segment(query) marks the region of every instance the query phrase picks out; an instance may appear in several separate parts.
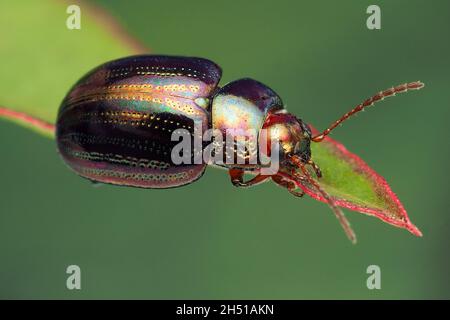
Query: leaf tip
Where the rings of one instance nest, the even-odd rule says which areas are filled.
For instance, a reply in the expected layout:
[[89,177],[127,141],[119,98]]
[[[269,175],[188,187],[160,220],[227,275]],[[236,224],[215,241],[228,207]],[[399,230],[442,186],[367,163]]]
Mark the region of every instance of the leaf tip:
[[418,227],[417,227],[413,224],[412,223],[408,223],[405,227],[409,232],[416,236],[421,237],[423,236],[422,232],[420,231]]

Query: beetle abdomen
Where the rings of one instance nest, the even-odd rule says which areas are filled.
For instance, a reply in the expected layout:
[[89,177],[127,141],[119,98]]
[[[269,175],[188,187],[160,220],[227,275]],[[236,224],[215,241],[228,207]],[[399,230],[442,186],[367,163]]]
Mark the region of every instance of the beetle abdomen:
[[205,59],[161,56],[139,56],[114,61],[101,66],[88,74],[75,85],[62,103],[57,120],[57,139],[59,151],[68,165],[83,177],[99,182],[150,188],[165,188],[179,186],[195,181],[203,174],[206,164],[187,164],[175,165],[171,158],[172,148],[179,142],[171,140],[172,132],[177,129],[185,129],[194,134],[194,123],[201,123],[204,131],[209,125],[209,116],[206,110],[210,96],[220,79],[220,69],[213,63]]

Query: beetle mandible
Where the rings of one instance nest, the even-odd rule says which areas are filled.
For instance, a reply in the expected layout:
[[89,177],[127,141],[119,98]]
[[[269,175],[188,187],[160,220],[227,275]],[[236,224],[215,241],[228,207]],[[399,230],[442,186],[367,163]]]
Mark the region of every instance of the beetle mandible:
[[[331,131],[348,118],[378,101],[401,92],[423,87],[422,82],[411,82],[381,92],[357,106],[332,124],[321,133],[313,136],[308,125],[299,118],[287,112],[280,97],[271,89],[258,81],[246,78],[234,81],[222,87],[218,86],[221,76],[221,68],[213,62],[203,58],[157,55],[142,55],[123,58],[103,64],[87,74],[75,84],[64,99],[59,110],[56,126],[57,145],[60,154],[69,167],[81,176],[95,182],[146,188],[168,188],[182,186],[193,182],[201,177],[208,163],[174,164],[171,158],[171,152],[177,142],[171,140],[172,132],[182,128],[194,135],[194,123],[201,123],[203,130],[214,129],[226,134],[228,129],[241,129],[266,130],[269,139],[278,141],[279,173],[265,175],[261,173],[261,163],[251,164],[221,163],[229,172],[233,185],[240,187],[249,187],[270,179],[296,196],[302,196],[304,192],[297,190],[297,182],[307,181],[325,198],[351,240],[355,241],[355,235],[342,212],[327,193],[311,175],[309,166],[319,179],[322,173],[312,159],[310,143],[322,141]],[[250,172],[255,176],[244,182],[244,174]],[[268,147],[267,156],[272,151]],[[198,150],[191,153],[192,158]]]

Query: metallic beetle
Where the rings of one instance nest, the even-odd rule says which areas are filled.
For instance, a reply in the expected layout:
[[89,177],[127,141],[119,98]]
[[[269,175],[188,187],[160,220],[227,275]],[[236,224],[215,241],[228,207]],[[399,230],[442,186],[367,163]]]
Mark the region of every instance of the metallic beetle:
[[[164,56],[136,56],[110,62],[96,68],[81,79],[70,91],[64,100],[59,111],[56,134],[59,152],[68,165],[80,175],[94,181],[113,184],[149,188],[165,188],[181,186],[192,182],[202,176],[207,163],[174,165],[171,159],[171,151],[177,141],[171,141],[171,135],[175,130],[183,128],[194,134],[194,124],[200,122],[203,129],[218,129],[225,136],[228,129],[254,130],[266,129],[280,139],[282,155],[297,154],[307,163],[310,159],[310,130],[301,120],[287,113],[279,96],[271,89],[259,82],[251,79],[240,79],[218,89],[218,83],[221,77],[221,68],[207,59]],[[241,180],[245,170],[254,171],[260,167],[260,163],[235,165],[224,162],[223,165],[232,171],[234,185],[249,185]]]
[[[213,129],[225,135],[228,129],[251,130],[258,132],[265,128],[269,141],[276,140],[278,144],[279,174],[264,175],[260,173],[262,162],[238,164],[219,163],[229,171],[232,183],[237,186],[250,186],[270,179],[295,195],[302,196],[303,192],[298,190],[298,184],[307,181],[325,198],[339,219],[349,237],[354,240],[354,235],[342,213],[331,198],[310,175],[306,166],[311,167],[317,176],[321,176],[320,168],[311,160],[310,142],[319,142],[344,120],[385,97],[411,89],[420,88],[422,84],[418,82],[406,84],[384,91],[359,105],[334,123],[320,134],[313,136],[308,126],[300,119],[285,110],[281,99],[272,89],[257,81],[250,79],[236,80],[220,88],[221,68],[213,62],[202,58],[150,55],[128,57],[106,63],[91,71],[75,84],[62,102],[57,118],[56,131],[58,149],[65,162],[78,174],[95,182],[146,188],[168,188],[186,185],[200,178],[205,170],[207,163],[174,164],[171,153],[178,141],[172,141],[172,133],[179,129],[186,129],[193,138],[208,129]],[[248,181],[244,181],[245,172],[252,172],[255,176]],[[236,150],[228,150],[227,157],[236,157]],[[201,122],[202,132],[195,132],[194,126]],[[193,150],[190,157],[194,158],[199,150]],[[266,156],[270,156],[272,151],[268,146]],[[257,145],[262,142],[257,135]]]

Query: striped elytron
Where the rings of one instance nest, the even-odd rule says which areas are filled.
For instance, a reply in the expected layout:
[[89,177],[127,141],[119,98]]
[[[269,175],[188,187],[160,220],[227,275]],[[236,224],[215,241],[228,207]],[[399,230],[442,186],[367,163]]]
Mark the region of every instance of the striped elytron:
[[[167,188],[180,186],[191,183],[201,177],[208,164],[174,164],[171,158],[171,151],[177,143],[170,138],[176,129],[187,129],[194,139],[194,125],[201,122],[203,130],[217,129],[225,135],[228,129],[253,129],[259,132],[264,128],[270,139],[279,141],[279,172],[269,175],[261,175],[261,165],[243,165],[221,164],[229,170],[232,183],[237,186],[247,187],[270,179],[298,197],[304,194],[298,190],[298,184],[307,183],[315,188],[328,203],[340,221],[349,238],[354,241],[355,236],[344,216],[333,200],[310,175],[308,165],[320,179],[320,169],[311,159],[310,142],[321,142],[335,127],[354,114],[382,99],[410,89],[419,89],[424,85],[419,82],[404,84],[379,93],[351,110],[320,134],[313,136],[308,126],[300,119],[285,111],[281,98],[272,90],[260,82],[250,79],[236,80],[220,88],[221,68],[209,60],[197,58],[146,55],[125,58],[103,64],[90,72],[75,84],[63,101],[59,111],[56,127],[58,149],[65,162],[80,175],[93,181],[128,186],[150,188]],[[251,171],[255,175],[250,181],[244,181],[244,173]],[[272,152],[268,147],[267,156]],[[195,157],[195,149],[190,156]]]

